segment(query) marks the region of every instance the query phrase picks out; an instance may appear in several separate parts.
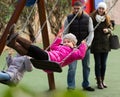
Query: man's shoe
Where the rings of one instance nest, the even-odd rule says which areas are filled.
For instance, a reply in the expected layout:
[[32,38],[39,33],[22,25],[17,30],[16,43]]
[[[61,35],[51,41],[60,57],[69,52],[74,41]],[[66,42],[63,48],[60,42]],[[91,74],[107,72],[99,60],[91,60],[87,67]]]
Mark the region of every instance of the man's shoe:
[[95,91],[95,89],[89,86],[89,87],[84,88],[84,90],[89,91]]

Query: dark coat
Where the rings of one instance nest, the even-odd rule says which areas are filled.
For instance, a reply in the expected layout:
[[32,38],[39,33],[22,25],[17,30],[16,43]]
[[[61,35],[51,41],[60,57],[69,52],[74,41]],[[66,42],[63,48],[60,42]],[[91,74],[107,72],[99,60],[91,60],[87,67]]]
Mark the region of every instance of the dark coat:
[[[91,47],[91,53],[95,53],[108,52],[110,51],[109,38],[109,33],[110,33],[112,32],[107,33],[107,34],[103,32],[103,29],[106,28],[110,29],[111,28],[110,19],[108,17],[107,15],[105,21],[100,23],[98,27],[95,29],[94,33],[94,37]],[[98,23],[95,18],[96,13],[94,12],[91,17],[92,17],[93,21],[94,28]]]

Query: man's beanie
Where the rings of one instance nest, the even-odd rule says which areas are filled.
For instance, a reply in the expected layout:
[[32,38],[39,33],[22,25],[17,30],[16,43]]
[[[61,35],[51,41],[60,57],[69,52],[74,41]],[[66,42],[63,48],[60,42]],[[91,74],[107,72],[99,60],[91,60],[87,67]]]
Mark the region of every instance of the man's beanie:
[[71,33],[67,34],[63,37],[63,41],[65,39],[69,39],[71,41],[75,44],[77,43],[77,39],[76,36]]
[[105,9],[106,11],[107,7],[107,6],[105,2],[102,2],[98,3],[98,4],[97,8],[101,8],[100,7]]

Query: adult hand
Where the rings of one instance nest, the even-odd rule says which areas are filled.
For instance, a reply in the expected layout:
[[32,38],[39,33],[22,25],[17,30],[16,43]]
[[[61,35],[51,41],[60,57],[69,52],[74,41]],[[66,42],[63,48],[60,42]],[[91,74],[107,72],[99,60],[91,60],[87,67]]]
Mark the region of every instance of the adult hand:
[[106,28],[102,30],[105,32],[103,33],[108,33],[110,31]]

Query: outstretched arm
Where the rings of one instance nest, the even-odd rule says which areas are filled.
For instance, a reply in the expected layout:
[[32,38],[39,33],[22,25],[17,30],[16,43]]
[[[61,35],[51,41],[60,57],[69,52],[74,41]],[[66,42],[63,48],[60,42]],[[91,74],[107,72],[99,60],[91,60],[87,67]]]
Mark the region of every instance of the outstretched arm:
[[87,38],[86,39],[86,40],[88,47],[90,46],[94,37],[94,33],[93,22],[91,18],[89,18],[89,26],[88,31],[89,29],[89,34]]
[[60,37],[56,37],[55,41],[54,41],[50,47],[51,50],[57,49],[60,44],[61,44],[62,40]]

